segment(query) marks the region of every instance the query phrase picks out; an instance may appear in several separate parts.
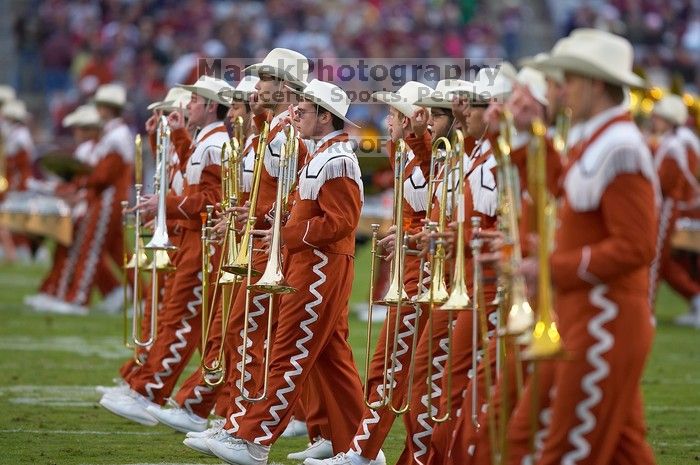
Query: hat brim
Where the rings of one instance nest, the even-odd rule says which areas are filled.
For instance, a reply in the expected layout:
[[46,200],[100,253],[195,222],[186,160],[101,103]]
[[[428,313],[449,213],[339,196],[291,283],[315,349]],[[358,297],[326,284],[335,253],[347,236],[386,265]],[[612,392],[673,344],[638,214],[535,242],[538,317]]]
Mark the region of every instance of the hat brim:
[[449,100],[438,98],[431,96],[419,99],[416,103],[417,106],[429,108],[435,108],[450,109],[452,108],[452,104],[451,100]]
[[320,106],[334,115],[340,118],[345,122],[350,124],[356,128],[360,128],[360,126],[343,115],[330,105],[326,102],[318,98],[314,95],[306,92],[297,90],[288,86],[289,90],[305,99],[310,101],[315,104]]
[[385,91],[373,92],[372,96],[373,98],[394,108],[398,111],[405,116],[410,118],[413,114],[415,110],[414,105],[403,101],[401,96],[395,92]]
[[[231,102],[227,101],[224,96],[221,92],[216,92],[210,89],[201,87],[196,85],[197,84],[191,85],[178,84],[175,86],[191,92],[192,93],[225,106],[230,106]],[[226,90],[226,94],[230,91]]]
[[646,84],[643,78],[630,71],[620,70],[613,72],[600,68],[596,64],[574,56],[568,55],[562,56],[551,56],[532,67],[545,73],[549,70],[559,70],[592,78],[601,80],[608,83],[636,88],[645,88]]
[[480,103],[503,102],[508,98],[511,93],[510,91],[506,92],[493,93],[492,89],[476,86],[470,87],[462,87],[455,90],[455,94],[466,96],[469,101],[473,103]]
[[147,110],[152,111],[160,109],[165,105],[171,104],[174,102],[172,101],[158,101],[152,103],[147,106]]
[[285,81],[285,83],[294,85],[300,89],[305,89],[307,82],[299,80],[298,78],[287,71],[273,66],[262,63],[257,63],[247,67],[242,71],[245,73],[260,77],[260,74],[267,74],[281,80]]

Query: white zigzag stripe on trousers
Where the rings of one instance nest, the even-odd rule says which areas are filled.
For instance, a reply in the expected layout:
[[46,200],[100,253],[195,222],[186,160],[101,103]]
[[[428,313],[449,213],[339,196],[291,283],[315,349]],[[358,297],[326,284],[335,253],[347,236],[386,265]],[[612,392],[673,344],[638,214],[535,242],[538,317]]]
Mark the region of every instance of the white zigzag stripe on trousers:
[[91,214],[97,214],[97,212],[92,212],[88,211],[81,221],[74,241],[71,245],[68,251],[68,257],[65,265],[61,273],[59,280],[58,288],[56,292],[58,298],[64,299],[66,294],[70,279],[73,275],[87,232],[88,225]]
[[194,398],[190,398],[186,400],[183,404],[183,406],[190,414],[198,416],[193,410],[193,406],[201,404],[203,400],[202,394],[211,394],[214,389],[208,386],[198,385],[193,389]]
[[[432,435],[433,427],[428,421],[429,417],[428,412],[428,396],[427,393],[421,397],[421,402],[425,409],[417,416],[416,421],[423,429],[413,434],[412,440],[417,449],[413,455],[416,462],[422,465],[421,457],[427,454],[427,445],[423,443],[424,438],[428,438]],[[432,400],[440,398],[442,393],[441,387],[438,383],[442,378],[444,370],[443,362],[447,360],[448,346],[448,338],[441,338],[438,345],[442,350],[442,354],[433,358],[433,363],[434,371],[431,377],[431,381],[433,394],[431,401],[431,411],[432,415],[436,415],[438,411]]]
[[[395,373],[401,372],[403,365],[398,359],[408,352],[409,346],[404,339],[407,337],[412,337],[416,330],[414,322],[420,309],[416,306],[416,311],[405,315],[402,320],[406,330],[398,334],[398,345],[401,347],[397,351],[396,357],[394,357],[396,369]],[[364,418],[362,422],[362,434],[358,435],[353,439],[354,449],[358,454],[362,455],[362,449],[359,443],[362,441],[367,441],[371,435],[368,427],[379,422],[380,417],[377,411],[373,409],[366,408],[365,410],[371,412],[372,418]],[[391,382],[394,387],[396,386],[393,374],[390,368],[392,367],[387,367],[387,379]],[[379,398],[383,397],[384,387],[383,383],[378,383],[376,390]],[[390,336],[388,333],[386,337]]]
[[187,340],[184,336],[191,332],[192,328],[188,321],[198,315],[198,311],[197,307],[202,304],[202,284],[201,286],[202,275],[201,270],[197,276],[201,284],[193,288],[194,300],[188,301],[186,305],[190,314],[182,318],[180,322],[180,328],[174,333],[179,342],[172,343],[169,347],[172,357],[167,357],[162,360],[162,364],[163,370],[153,375],[155,382],[146,384],[145,389],[150,400],[155,398],[153,391],[162,389],[164,386],[163,378],[170,376],[173,372],[172,365],[180,363],[182,360],[179,350],[187,346]]
[[[243,392],[244,386],[241,385],[240,376],[235,383],[239,393],[234,400],[237,410],[229,416],[232,427],[226,431],[232,434],[239,430],[238,417],[245,415],[247,410],[243,402],[242,392],[248,395],[247,389]],[[252,303],[255,307],[254,311],[249,311],[248,326],[248,333],[254,333],[259,327],[255,319],[264,313],[266,308],[262,303],[262,301],[269,298],[269,294],[256,295],[252,299]],[[239,334],[241,338],[241,345],[238,346],[237,351],[239,355],[239,360],[236,365],[239,375],[243,368],[242,358],[243,354],[243,339],[244,333],[242,328]],[[246,345],[246,366],[253,360],[248,350],[252,345],[252,341],[247,338]],[[248,382],[253,377],[247,369],[244,375],[244,384]]]
[[318,320],[318,315],[313,309],[323,302],[323,297],[316,289],[326,282],[326,276],[322,269],[328,262],[328,258],[325,254],[314,248],[313,253],[322,260],[312,267],[313,272],[320,278],[309,287],[309,291],[316,299],[305,305],[305,310],[309,318],[301,322],[300,329],[307,335],[296,341],[296,348],[300,352],[290,358],[290,362],[294,369],[284,373],[284,378],[288,386],[277,391],[276,395],[280,402],[270,408],[269,412],[273,419],[269,420],[263,421],[260,427],[266,435],[255,438],[254,442],[260,444],[264,441],[272,438],[272,432],[270,428],[278,425],[281,420],[277,412],[285,410],[288,406],[288,402],[285,396],[288,393],[294,391],[296,385],[292,378],[300,375],[303,371],[301,366],[298,361],[308,357],[309,351],[304,345],[313,338],[313,333],[308,327]]
[[587,326],[588,332],[597,342],[587,349],[586,358],[589,364],[593,367],[593,371],[585,375],[581,381],[581,388],[588,396],[576,405],[576,414],[581,423],[569,431],[568,439],[575,449],[563,456],[561,465],[573,465],[577,462],[589,456],[591,450],[591,446],[584,436],[596,426],[596,418],[590,411],[602,400],[602,391],[597,384],[609,375],[609,365],[602,355],[613,347],[614,338],[610,332],[603,328],[605,324],[615,319],[618,314],[618,307],[614,302],[606,298],[604,294],[608,289],[606,285],[596,285],[589,293],[590,303],[601,311],[598,315],[590,320]]
[[649,304],[653,309],[653,303],[657,288],[657,282],[663,248],[669,228],[671,215],[673,211],[673,199],[666,199],[663,202],[659,216],[659,227],[658,231],[654,257],[651,264],[649,276]]

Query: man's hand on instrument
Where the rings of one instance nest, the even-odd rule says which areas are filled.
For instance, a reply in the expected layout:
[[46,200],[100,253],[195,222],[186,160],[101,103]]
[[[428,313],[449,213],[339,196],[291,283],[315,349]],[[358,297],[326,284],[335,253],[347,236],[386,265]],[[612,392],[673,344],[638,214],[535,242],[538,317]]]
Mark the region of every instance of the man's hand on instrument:
[[489,245],[490,250],[493,252],[500,252],[502,248],[506,245],[506,240],[505,235],[502,231],[490,230],[482,230],[478,232],[478,237],[485,240]]
[[532,123],[535,118],[544,119],[544,107],[534,98],[529,90],[526,86],[516,84],[513,92],[506,103],[506,107],[509,109],[513,116],[513,124],[518,131],[529,131]]
[[155,110],[154,112],[145,123],[145,129],[148,134],[156,133],[157,128],[160,117],[163,113],[159,110]]
[[458,96],[455,96],[452,101],[452,112],[454,117],[460,124],[463,131],[467,127],[467,123],[466,116],[469,109],[469,102],[467,98]]
[[143,196],[142,196],[137,205],[132,208],[131,211],[136,211],[134,210],[139,209],[142,214],[149,218],[154,217],[157,210],[158,202],[158,197],[153,194],[148,194]]
[[260,240],[261,244],[261,250],[267,253],[269,253],[272,236],[273,232],[271,228],[266,230],[253,230],[252,233],[253,237]]
[[523,259],[520,265],[519,271],[525,280],[528,291],[528,296],[532,298],[535,294],[537,287],[537,283],[539,272],[538,263],[536,258],[531,256]]
[[244,228],[248,218],[250,208],[250,204],[247,200],[244,205],[240,206],[229,207],[224,213],[227,214],[233,214],[235,223],[234,224],[235,229],[240,231]]
[[389,261],[393,259],[394,255],[394,250],[396,231],[396,225],[392,225],[387,232],[384,238],[378,241],[378,245],[380,249],[384,252],[383,257],[384,261]]
[[179,129],[184,127],[185,121],[184,109],[181,104],[179,108],[171,112],[168,116],[168,123],[171,129],[174,130]]
[[148,230],[153,231],[155,228],[155,218],[152,218],[150,219],[144,223],[143,227]]
[[429,120],[428,110],[424,108],[417,108],[411,117],[411,125],[413,133],[418,137],[422,137],[428,129],[428,118]]

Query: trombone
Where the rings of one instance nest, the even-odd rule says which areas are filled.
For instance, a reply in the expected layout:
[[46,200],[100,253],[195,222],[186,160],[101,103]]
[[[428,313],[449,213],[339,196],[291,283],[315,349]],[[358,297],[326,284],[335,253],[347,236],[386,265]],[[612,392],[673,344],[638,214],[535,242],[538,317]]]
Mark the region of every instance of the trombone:
[[[241,395],[248,402],[258,402],[267,397],[268,388],[274,305],[274,295],[294,293],[296,289],[286,283],[282,268],[281,237],[282,217],[288,202],[288,197],[296,181],[296,161],[298,157],[299,141],[294,127],[291,125],[287,128],[286,141],[283,146],[280,158],[280,167],[277,186],[273,225],[271,230],[272,236],[266,266],[262,275],[256,283],[248,285],[244,315],[244,325],[242,347],[242,356],[240,377]],[[268,294],[269,298],[264,361],[263,387],[258,396],[249,396],[244,387],[245,376],[247,361],[249,305],[251,291]],[[252,277],[252,267],[248,267],[248,283]],[[253,250],[252,239],[249,244],[249,253]],[[254,220],[247,224],[254,224]]]
[[[372,239],[372,260],[370,272],[370,279],[367,339],[366,350],[366,362],[364,381],[364,401],[366,406],[375,411],[387,407],[397,415],[405,413],[411,405],[409,401],[413,383],[414,359],[412,354],[409,369],[406,402],[397,408],[392,403],[394,391],[396,383],[395,379],[397,360],[396,354],[398,346],[399,332],[401,317],[401,307],[410,301],[404,285],[404,264],[406,255],[408,251],[408,235],[404,229],[403,208],[404,186],[404,172],[407,161],[408,146],[403,139],[399,139],[394,150],[394,176],[393,221],[396,227],[394,241],[394,256],[392,261],[390,274],[392,278],[389,288],[383,298],[375,302],[373,298],[376,261],[378,254],[377,236],[379,225],[372,225],[373,234]],[[385,339],[382,388],[380,392],[380,399],[375,402],[370,402],[369,375],[369,367],[371,338],[372,310],[373,304],[396,306],[392,347],[392,352],[389,351],[389,334]],[[417,344],[418,330],[413,334],[412,343],[413,353]],[[416,311],[416,329],[420,312]]]
[[556,357],[562,353],[561,338],[554,320],[551,290],[549,255],[552,242],[555,207],[555,202],[548,193],[546,181],[546,151],[545,140],[546,128],[540,120],[535,120],[532,124],[533,139],[530,154],[530,163],[534,168],[528,172],[531,176],[530,183],[534,199],[536,219],[536,227],[539,239],[538,256],[538,288],[536,310],[538,314],[529,344],[522,357],[529,360],[538,360]]
[[[158,205],[155,220],[156,225],[152,238],[144,248],[153,251],[161,250],[168,251],[177,249],[169,240],[166,221],[166,198],[168,186],[167,167],[168,156],[170,147],[170,135],[171,131],[165,116],[161,116],[157,131],[157,170],[154,177],[154,190],[158,197]],[[140,329],[140,321],[143,317],[143,310],[140,304],[135,304],[135,313],[132,323],[133,342],[137,347],[148,348],[155,342],[157,325],[157,317],[159,301],[159,290],[157,260],[151,260],[151,310],[149,339],[141,340]],[[139,294],[134,292],[135,297]]]
[[[221,336],[222,341],[216,357],[211,365],[207,364],[205,357],[211,326],[216,309],[210,308],[209,300],[210,246],[213,242],[212,238],[213,224],[212,214],[214,210],[214,206],[208,205],[206,217],[203,217],[202,234],[202,262],[203,292],[202,315],[201,366],[205,384],[211,387],[220,386],[225,380],[226,370],[223,339],[227,331],[234,286],[242,281],[241,277],[224,271],[222,267],[233,262],[238,250],[237,240],[233,223],[234,219],[233,215],[226,215],[223,220],[226,226],[224,236],[220,263],[216,274],[218,278],[214,286],[212,305],[216,305],[219,288],[221,288]],[[237,205],[240,197],[241,173],[241,149],[238,139],[234,137],[222,146],[222,167],[221,184],[222,196],[221,207],[224,212],[230,207]]]

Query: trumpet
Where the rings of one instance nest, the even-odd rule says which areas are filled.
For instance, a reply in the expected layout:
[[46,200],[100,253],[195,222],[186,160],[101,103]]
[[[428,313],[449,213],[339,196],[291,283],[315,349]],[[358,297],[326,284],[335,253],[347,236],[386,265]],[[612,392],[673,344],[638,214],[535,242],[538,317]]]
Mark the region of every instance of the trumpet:
[[553,138],[553,146],[560,156],[564,165],[568,159],[568,134],[570,129],[572,112],[570,108],[567,107],[557,114],[555,124],[555,130]]
[[253,178],[253,184],[249,198],[250,204],[249,209],[250,213],[242,236],[240,241],[236,258],[230,266],[227,265],[224,270],[231,273],[242,276],[250,275],[257,276],[261,273],[249,266],[252,258],[251,253],[252,233],[255,222],[255,210],[257,205],[259,188],[262,171],[265,152],[267,148],[267,139],[270,128],[269,122],[266,121],[259,135],[255,156]]
[[9,189],[9,181],[7,177],[6,157],[5,150],[5,143],[4,138],[2,134],[0,134],[0,195]]
[[541,121],[535,120],[532,124],[532,132],[534,136],[532,143],[531,159],[533,167],[530,191],[534,194],[534,199],[536,214],[536,227],[539,239],[538,256],[538,274],[537,317],[529,345],[522,356],[526,359],[533,360],[552,358],[561,354],[562,349],[560,336],[553,315],[549,259],[552,237],[555,208],[555,203],[547,191],[546,178],[546,153],[545,140],[546,128]]

